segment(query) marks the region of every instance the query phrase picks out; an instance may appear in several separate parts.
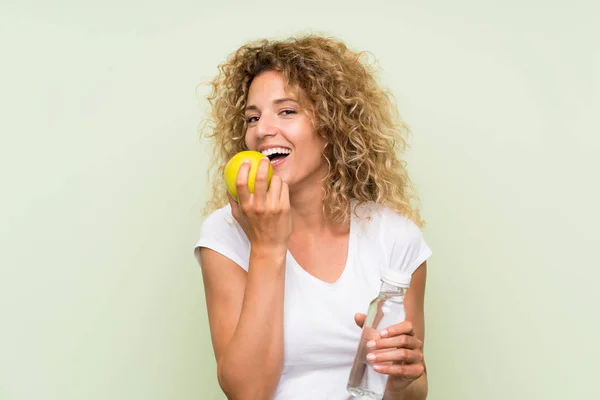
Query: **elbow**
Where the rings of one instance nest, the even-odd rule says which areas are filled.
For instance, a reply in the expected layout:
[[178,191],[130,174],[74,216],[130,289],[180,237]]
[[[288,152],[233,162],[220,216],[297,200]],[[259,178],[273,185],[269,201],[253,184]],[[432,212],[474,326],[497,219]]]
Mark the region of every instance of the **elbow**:
[[238,369],[234,370],[220,362],[217,368],[217,377],[220,388],[226,396],[228,400],[270,400],[274,397],[279,380],[279,373],[275,378],[274,374],[264,373],[259,373],[257,377],[250,373],[243,373],[244,369]]

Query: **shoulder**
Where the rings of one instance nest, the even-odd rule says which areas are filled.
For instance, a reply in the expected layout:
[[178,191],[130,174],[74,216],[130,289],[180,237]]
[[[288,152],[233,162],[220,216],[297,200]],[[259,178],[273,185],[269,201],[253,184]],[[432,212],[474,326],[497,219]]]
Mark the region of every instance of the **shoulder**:
[[425,240],[422,229],[408,217],[396,211],[385,205],[371,202],[361,204],[357,210],[358,223],[365,238],[383,251],[391,260],[391,267],[399,269],[412,274],[423,262],[431,256],[432,252]]
[[356,214],[360,224],[364,227],[387,233],[395,232],[396,235],[401,234],[411,236],[422,236],[421,229],[408,217],[398,212],[383,204],[371,202],[367,202],[356,206]]
[[231,207],[228,203],[227,205],[210,213],[201,224],[201,232],[204,231],[216,229],[222,229],[226,230],[234,228],[239,227],[239,226],[233,217],[231,211]]
[[229,204],[209,214],[201,224],[199,236],[195,246],[194,251],[196,258],[200,263],[199,252],[202,247],[209,248],[229,258],[245,269],[247,269],[247,260],[245,256],[249,249],[249,242],[244,232],[232,215],[230,206]]

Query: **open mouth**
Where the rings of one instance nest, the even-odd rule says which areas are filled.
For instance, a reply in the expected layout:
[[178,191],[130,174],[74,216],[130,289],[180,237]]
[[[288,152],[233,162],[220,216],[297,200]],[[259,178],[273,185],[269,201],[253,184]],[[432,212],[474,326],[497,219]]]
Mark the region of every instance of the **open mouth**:
[[291,152],[291,150],[286,148],[280,147],[275,147],[277,148],[272,148],[265,150],[261,151],[263,155],[269,158],[269,160],[273,163],[280,161],[281,161],[287,157]]

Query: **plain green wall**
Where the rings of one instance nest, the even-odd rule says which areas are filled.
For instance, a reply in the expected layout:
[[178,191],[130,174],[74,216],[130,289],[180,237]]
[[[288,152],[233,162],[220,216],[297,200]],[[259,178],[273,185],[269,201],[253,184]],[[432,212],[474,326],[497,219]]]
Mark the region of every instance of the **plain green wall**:
[[600,50],[596,23],[599,7],[593,2],[474,1],[386,2],[382,1],[218,2],[204,6],[201,1],[135,2],[129,0],[96,2],[88,7],[81,2],[8,1],[0,6],[1,205],[0,214],[0,400],[200,400],[223,399],[215,379],[215,364],[209,337],[200,270],[191,254],[201,220],[199,211],[208,194],[206,148],[196,133],[205,104],[195,85],[214,76],[217,64],[245,40],[315,30],[343,38],[353,47],[371,51],[380,62],[382,81],[396,93],[401,113],[413,130],[408,165],[422,198],[427,240],[433,249],[428,278],[426,351],[431,385],[430,400],[598,399],[599,328],[598,215]]

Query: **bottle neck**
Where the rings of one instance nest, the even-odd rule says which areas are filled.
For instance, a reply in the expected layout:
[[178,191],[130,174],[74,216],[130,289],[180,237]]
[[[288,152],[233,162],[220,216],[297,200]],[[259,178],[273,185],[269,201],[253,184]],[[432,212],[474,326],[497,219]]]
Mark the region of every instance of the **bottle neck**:
[[404,295],[407,289],[403,287],[401,287],[387,283],[388,282],[381,281],[380,293],[384,293],[392,295]]

